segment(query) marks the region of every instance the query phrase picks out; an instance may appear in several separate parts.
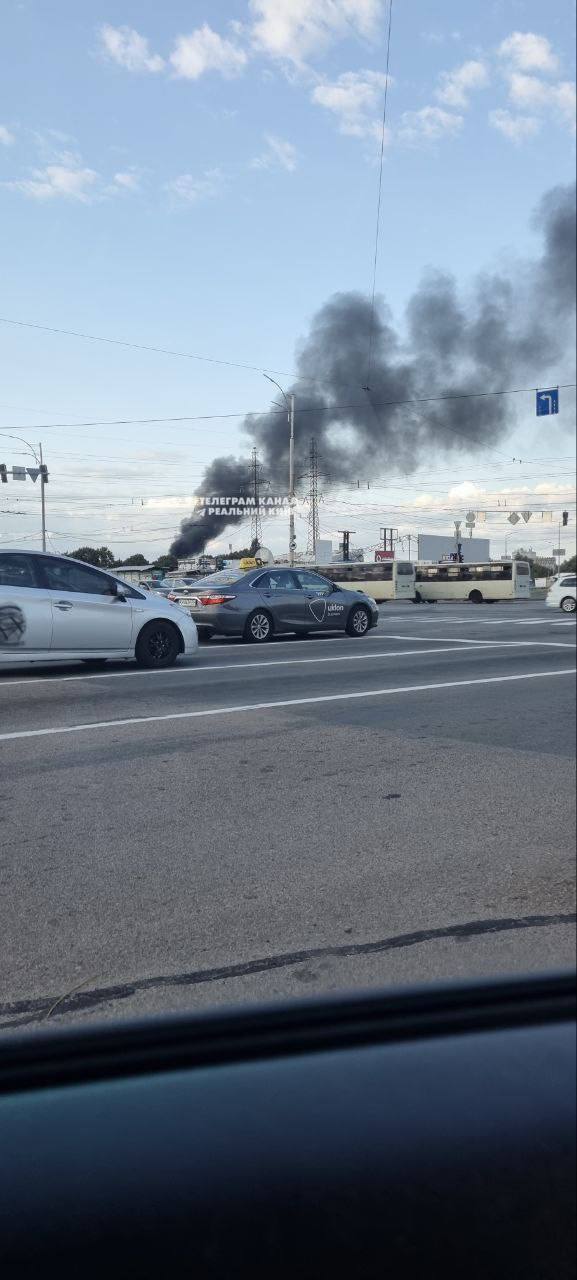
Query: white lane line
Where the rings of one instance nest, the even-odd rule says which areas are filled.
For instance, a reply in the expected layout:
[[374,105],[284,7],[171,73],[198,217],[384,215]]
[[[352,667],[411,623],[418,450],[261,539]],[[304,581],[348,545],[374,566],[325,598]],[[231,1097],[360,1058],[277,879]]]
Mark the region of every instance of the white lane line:
[[[487,649],[551,647],[560,648],[576,648],[569,642],[498,641],[468,639],[456,640],[451,637],[420,637],[396,635],[384,638],[423,644],[432,643],[436,647],[363,654],[357,653],[305,658],[269,659],[260,662],[254,661],[221,664],[211,663],[195,666],[180,666],[157,670],[131,670],[119,672],[105,672],[77,675],[32,677],[0,682],[0,689],[44,683],[50,685],[68,682],[80,682],[136,678],[144,676],[155,677],[171,675],[202,675],[214,671],[241,670],[245,671],[266,669],[272,667],[302,665],[315,665],[327,663],[370,660],[434,654],[455,653]],[[442,644],[450,647],[437,647]]]
[[[461,647],[472,646],[481,649],[488,647],[513,648],[534,647],[576,648],[572,642],[544,641],[495,641],[470,638],[457,639],[452,637],[416,636],[410,636],[390,633],[387,638],[393,640],[403,640],[409,642],[413,641],[446,643]],[[455,647],[455,652],[461,651]]]
[[[174,667],[161,670],[133,670],[129,671],[55,677],[50,676],[8,681],[3,683],[6,688],[42,683],[53,684],[65,682],[135,678],[139,676],[196,675],[214,671],[265,669],[270,667],[317,664],[331,662],[359,661],[437,653],[460,652],[464,649],[513,647],[527,647],[531,642],[470,641],[454,641],[449,637],[449,648],[439,648],[436,638],[432,637],[431,641],[436,647],[432,649],[420,649],[363,654],[359,653],[333,655],[325,657],[282,659],[221,664],[210,663],[193,667]],[[420,642],[421,637],[407,637],[408,640]],[[404,641],[406,637],[393,637]],[[461,647],[455,650],[456,643]]]
[[549,678],[577,674],[576,668],[553,671],[527,673],[504,676],[396,687],[257,703],[233,705],[224,707],[130,718],[65,726],[16,731],[0,734],[0,741],[62,735],[100,729],[115,729],[130,726],[205,718],[267,710],[380,697],[402,694],[481,685],[498,684],[534,679]]

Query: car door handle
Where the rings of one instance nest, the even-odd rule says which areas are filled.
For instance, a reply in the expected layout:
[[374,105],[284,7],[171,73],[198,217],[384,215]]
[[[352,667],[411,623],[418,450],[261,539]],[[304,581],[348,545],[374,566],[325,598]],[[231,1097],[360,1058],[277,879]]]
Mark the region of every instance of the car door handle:
[[70,611],[73,607],[73,602],[62,600],[55,603],[55,607],[62,611]]

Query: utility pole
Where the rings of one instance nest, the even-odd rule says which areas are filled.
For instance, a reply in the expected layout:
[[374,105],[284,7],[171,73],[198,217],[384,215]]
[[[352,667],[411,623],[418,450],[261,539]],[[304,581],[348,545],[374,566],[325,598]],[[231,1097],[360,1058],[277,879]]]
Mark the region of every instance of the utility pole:
[[251,460],[251,473],[253,496],[255,505],[251,523],[251,544],[259,548],[262,544],[262,525],[260,513],[259,499],[260,481],[260,468],[257,450],[255,446],[252,451]]
[[288,414],[289,434],[289,557],[290,566],[294,566],[294,555],[296,546],[294,510],[295,506],[294,448],[295,432],[295,396],[291,392],[288,397],[278,382],[267,374],[263,373],[264,377],[270,382],[277,387],[284,399]]
[[41,481],[41,520],[42,542],[42,550],[46,552],[46,508],[45,495],[46,473],[44,469],[43,460],[42,444],[39,442],[40,483]]
[[294,555],[296,547],[295,524],[295,518],[294,514],[295,500],[294,457],[294,437],[295,415],[295,397],[292,393],[290,396],[289,425],[290,429],[289,446],[289,562],[292,567],[294,564]]
[[354,530],[344,529],[346,530],[337,530],[343,537],[343,562],[349,562],[350,554],[350,534],[357,532]]
[[318,458],[316,440],[311,437],[310,450],[309,487],[309,505],[308,528],[307,555],[312,556],[313,561],[316,561],[316,545],[319,538],[318,493]]

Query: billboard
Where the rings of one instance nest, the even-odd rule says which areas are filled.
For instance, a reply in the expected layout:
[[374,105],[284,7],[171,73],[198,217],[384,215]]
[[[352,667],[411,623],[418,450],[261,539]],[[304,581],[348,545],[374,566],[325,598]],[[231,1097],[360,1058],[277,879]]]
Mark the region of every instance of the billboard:
[[394,550],[375,549],[374,558],[375,562],[390,561],[394,560],[395,556]]
[[[418,534],[418,561],[431,561],[435,563],[451,559],[457,549],[457,542],[454,534],[445,536],[425,534]],[[461,552],[464,563],[485,562],[490,561],[490,540],[485,538],[477,538],[461,537],[460,542]]]

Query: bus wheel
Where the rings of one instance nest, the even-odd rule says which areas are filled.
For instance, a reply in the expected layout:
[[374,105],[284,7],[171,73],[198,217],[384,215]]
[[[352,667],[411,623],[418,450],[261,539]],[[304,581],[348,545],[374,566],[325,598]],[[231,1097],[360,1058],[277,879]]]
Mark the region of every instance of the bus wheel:
[[474,590],[470,592],[468,599],[471,603],[478,604],[483,604],[483,598],[482,593],[478,590]]

